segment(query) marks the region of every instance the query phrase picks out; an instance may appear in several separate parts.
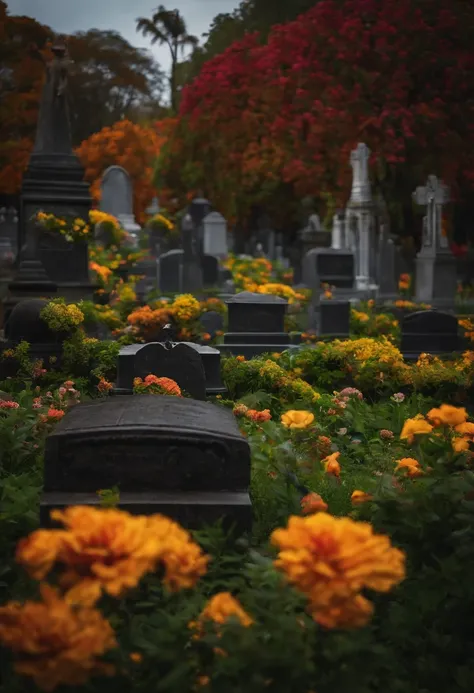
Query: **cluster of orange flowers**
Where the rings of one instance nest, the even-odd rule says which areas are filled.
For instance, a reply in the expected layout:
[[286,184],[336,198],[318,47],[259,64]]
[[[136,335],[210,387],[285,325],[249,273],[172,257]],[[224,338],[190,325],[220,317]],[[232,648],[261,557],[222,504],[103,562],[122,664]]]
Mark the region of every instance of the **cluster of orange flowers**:
[[402,429],[400,436],[401,440],[406,440],[410,444],[414,442],[418,436],[428,435],[432,433],[434,429],[444,428],[446,434],[454,434],[452,438],[452,444],[453,448],[456,452],[460,452],[470,449],[470,444],[474,439],[474,423],[467,421],[468,416],[465,408],[452,406],[453,405],[443,404],[438,408],[432,408],[424,418],[421,414],[413,418],[406,420]]
[[134,391],[138,394],[163,394],[175,396],[182,396],[182,392],[176,381],[166,377],[159,377],[150,373],[143,379],[138,377],[134,379],[133,384]]
[[42,581],[57,565],[61,567],[58,590],[41,583],[42,602],[10,603],[0,609],[0,643],[12,649],[16,657],[16,669],[18,673],[32,677],[43,690],[50,691],[62,683],[77,685],[83,683],[94,673],[113,673],[113,669],[105,667],[97,658],[117,645],[110,625],[94,606],[103,593],[118,597],[137,585],[142,576],[161,567],[164,585],[171,591],[193,587],[206,570],[209,559],[184,529],[170,519],[160,515],[134,517],[119,510],[75,506],[62,511],[52,511],[52,519],[63,524],[63,529],[38,530],[19,543],[16,558],[33,579]]
[[289,582],[307,596],[309,612],[317,622],[328,628],[343,627],[359,627],[365,625],[371,616],[373,609],[373,604],[362,595],[364,588],[386,593],[405,578],[405,557],[403,552],[393,547],[388,537],[374,534],[372,525],[347,518],[337,518],[320,511],[307,517],[290,517],[287,529],[278,529],[272,533],[272,543],[278,547],[279,553],[274,565],[286,575]]
[[260,411],[253,409],[248,408],[247,405],[239,404],[234,407],[233,412],[235,416],[240,417],[244,417],[253,422],[258,423],[269,421],[272,417],[269,409],[267,409]]

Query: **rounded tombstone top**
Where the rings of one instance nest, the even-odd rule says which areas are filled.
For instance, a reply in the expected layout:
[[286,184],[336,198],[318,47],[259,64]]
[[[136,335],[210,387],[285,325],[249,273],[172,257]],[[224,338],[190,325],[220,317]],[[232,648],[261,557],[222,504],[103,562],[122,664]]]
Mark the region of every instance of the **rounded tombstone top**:
[[5,337],[8,341],[15,342],[26,341],[32,344],[52,344],[57,342],[57,335],[47,324],[41,317],[41,312],[49,302],[47,299],[33,298],[19,302],[12,310],[5,325]]
[[287,300],[276,295],[251,292],[244,291],[237,294],[228,299],[225,303],[238,303],[261,304],[288,304]]

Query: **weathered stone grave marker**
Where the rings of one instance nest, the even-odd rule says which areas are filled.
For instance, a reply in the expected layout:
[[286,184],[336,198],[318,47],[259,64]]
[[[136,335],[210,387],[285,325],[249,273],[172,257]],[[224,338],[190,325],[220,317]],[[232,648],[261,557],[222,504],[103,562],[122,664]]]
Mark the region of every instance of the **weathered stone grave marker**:
[[250,452],[248,443],[239,431],[235,418],[230,411],[212,404],[178,397],[151,395],[131,395],[79,404],[69,411],[47,439],[44,462],[44,490],[40,510],[41,526],[50,525],[50,510],[76,504],[98,506],[100,501],[96,491],[116,487],[120,490],[119,507],[134,514],[165,514],[188,528],[193,529],[222,520],[226,526],[233,525],[244,531],[251,529],[251,503],[248,491],[250,483]]

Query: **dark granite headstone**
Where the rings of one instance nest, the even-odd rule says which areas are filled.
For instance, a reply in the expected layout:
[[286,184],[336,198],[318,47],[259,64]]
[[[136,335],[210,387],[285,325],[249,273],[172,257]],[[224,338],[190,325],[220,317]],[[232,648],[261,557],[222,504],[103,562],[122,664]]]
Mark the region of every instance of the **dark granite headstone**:
[[209,396],[226,393],[226,389],[223,385],[221,378],[221,364],[220,366],[221,355],[219,350],[210,346],[187,342],[182,343],[195,350],[200,356],[204,369],[206,381],[206,395]]
[[247,531],[251,526],[251,504],[248,492],[250,481],[250,452],[248,443],[240,433],[234,417],[230,411],[214,405],[183,398],[148,395],[131,395],[79,404],[69,411],[47,439],[44,460],[44,492],[41,504],[41,525],[49,525],[50,510],[71,505],[99,505],[98,490],[119,487],[119,508],[135,514],[162,513],[192,529],[221,520]]
[[219,261],[217,257],[212,255],[206,255],[206,254],[202,256],[201,261],[203,281],[204,286],[208,287],[217,286],[219,282],[220,273],[219,270]]
[[290,341],[289,335],[285,330],[285,318],[288,302],[284,299],[277,296],[246,292],[242,292],[230,298],[226,302],[228,309],[228,331],[224,336],[224,344],[219,346],[221,353],[226,352],[250,357],[267,352],[280,352],[288,348]]
[[457,319],[455,315],[435,310],[428,310],[411,313],[404,318],[401,325],[401,350],[405,358],[409,360],[417,359],[421,353],[428,353],[434,355],[450,354],[461,349],[461,344]]
[[[58,43],[52,47],[54,59],[47,67],[46,81],[42,93],[35,143],[23,180],[20,201],[19,247],[23,247],[25,241],[32,232],[36,222],[32,220],[38,211],[53,212],[56,216],[88,219],[91,202],[88,183],[84,181],[84,170],[72,147],[68,109],[67,74],[70,63],[65,44]],[[72,301],[92,295],[94,288],[89,279],[87,242],[67,244],[59,234],[44,234],[40,240],[38,255],[50,280],[58,285],[60,294]]]
[[213,338],[215,337],[217,333],[223,330],[224,324],[224,320],[223,316],[219,313],[215,311],[207,311],[200,316],[199,321],[204,330]]
[[150,374],[160,377],[166,377],[175,381],[181,389],[194,399],[205,400],[206,396],[206,381],[204,368],[201,357],[195,350],[183,343],[167,343],[152,342],[147,344],[137,344],[125,346],[120,350],[117,367],[117,378],[116,389],[117,393],[127,393],[133,390],[133,380],[138,377],[143,378]]
[[[16,304],[10,312],[6,321],[4,330],[5,340],[0,346],[1,351],[15,348],[20,342],[25,341],[29,343],[29,358],[33,361],[41,360],[45,368],[49,370],[60,369],[62,361],[62,339],[68,337],[67,333],[54,332],[41,317],[41,312],[48,303],[46,299],[26,299]],[[15,375],[18,364],[13,364],[10,359],[0,360],[0,381],[7,377]]]
[[306,285],[313,290],[318,290],[323,282],[335,287],[341,289],[353,289],[355,278],[355,268],[354,253],[342,250],[317,248],[309,251],[304,258],[303,280]]
[[318,334],[322,337],[329,337],[333,338],[344,339],[349,336],[350,328],[350,316],[351,306],[349,301],[335,300],[322,300],[319,309],[319,329]]
[[161,255],[158,262],[158,279],[160,292],[165,293],[178,293],[183,291],[183,260],[184,252],[180,249],[175,249]]

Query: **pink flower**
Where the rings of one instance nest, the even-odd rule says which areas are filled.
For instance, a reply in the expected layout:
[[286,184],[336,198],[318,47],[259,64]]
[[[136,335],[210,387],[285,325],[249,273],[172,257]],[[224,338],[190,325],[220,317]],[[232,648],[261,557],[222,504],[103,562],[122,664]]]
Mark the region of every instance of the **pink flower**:
[[9,400],[0,400],[0,409],[18,409],[20,405],[16,402]]
[[61,387],[58,389],[58,393],[60,397],[63,397],[66,393],[67,391],[65,387]]
[[403,402],[405,398],[405,396],[403,393],[399,392],[400,393],[395,393],[391,398],[394,402],[399,403]]
[[339,392],[339,396],[345,398],[355,397],[360,400],[364,399],[363,398],[363,395],[361,391],[356,388],[351,387],[347,387],[345,388]]
[[32,406],[33,409],[38,409],[42,407],[42,399],[41,397],[38,397],[34,398]]

